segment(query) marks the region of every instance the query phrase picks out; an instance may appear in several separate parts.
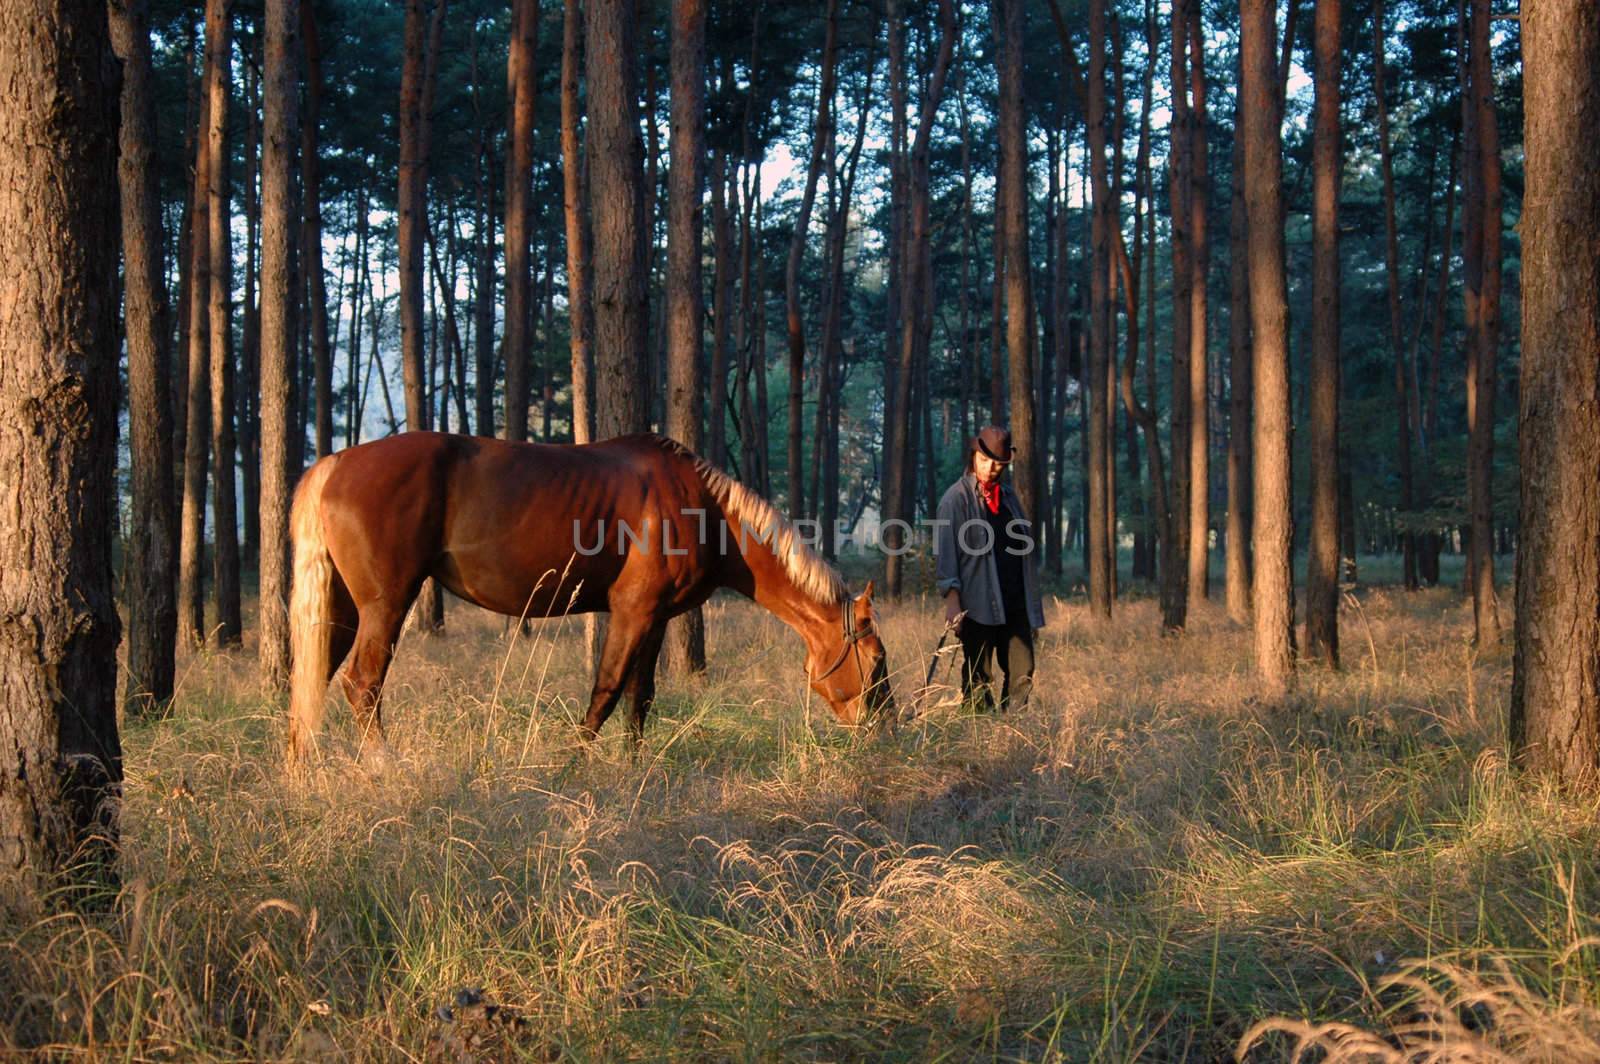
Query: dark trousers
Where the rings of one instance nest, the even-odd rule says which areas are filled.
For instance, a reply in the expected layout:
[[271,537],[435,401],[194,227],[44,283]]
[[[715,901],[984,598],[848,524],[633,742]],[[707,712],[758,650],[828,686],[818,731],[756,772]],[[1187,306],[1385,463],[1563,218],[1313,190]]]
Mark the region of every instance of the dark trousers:
[[1025,707],[1030,697],[1034,670],[1034,653],[1032,629],[1025,620],[1018,626],[981,624],[964,619],[959,633],[964,654],[962,672],[963,698],[985,709],[993,707],[991,690],[993,663],[998,659],[1003,678],[999,707],[1002,711]]

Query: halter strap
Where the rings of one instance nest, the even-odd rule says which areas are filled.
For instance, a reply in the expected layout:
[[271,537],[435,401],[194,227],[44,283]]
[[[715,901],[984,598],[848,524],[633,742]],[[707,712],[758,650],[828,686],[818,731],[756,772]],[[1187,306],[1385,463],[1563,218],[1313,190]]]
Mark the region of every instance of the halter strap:
[[[853,650],[858,650],[858,642],[872,631],[870,622],[859,627],[855,624],[853,601],[845,601],[842,611],[842,627],[843,643],[837,656],[826,670],[814,677],[809,677],[811,684],[819,683],[842,665],[847,655]],[[860,670],[859,655],[856,659]],[[862,679],[866,680],[863,671]]]

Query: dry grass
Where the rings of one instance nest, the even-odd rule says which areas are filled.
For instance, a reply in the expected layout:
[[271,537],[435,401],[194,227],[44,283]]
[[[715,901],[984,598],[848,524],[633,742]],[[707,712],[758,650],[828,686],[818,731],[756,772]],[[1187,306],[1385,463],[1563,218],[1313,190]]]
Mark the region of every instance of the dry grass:
[[[1467,613],[1449,590],[1409,596],[1377,589],[1346,615],[1344,672],[1307,671],[1291,705],[1264,704],[1249,677],[1247,635],[1209,615],[1185,639],[1157,639],[1155,605],[1137,600],[1101,629],[1075,604],[1053,601],[1039,648],[1035,703],[1011,717],[970,717],[941,689],[917,701],[920,716],[891,734],[855,737],[802,698],[799,641],[750,603],[718,600],[711,609],[712,670],[702,679],[665,678],[643,752],[635,759],[615,721],[592,754],[578,749],[573,724],[587,690],[578,623],[552,623],[510,642],[499,619],[457,607],[445,638],[404,637],[385,712],[402,768],[374,779],[351,762],[348,713],[332,713],[333,753],[301,781],[283,779],[283,705],[259,695],[250,654],[202,655],[187,663],[173,716],[127,728],[124,888],[107,915],[0,926],[0,1050],[32,1047],[59,1059],[209,1060],[788,1059],[1226,1060],[1249,1034],[1248,1060],[1596,1059],[1600,956],[1595,949],[1597,811],[1520,781],[1505,767],[1503,722],[1510,666],[1469,652]],[[911,699],[939,629],[931,599],[882,609],[902,707]]]

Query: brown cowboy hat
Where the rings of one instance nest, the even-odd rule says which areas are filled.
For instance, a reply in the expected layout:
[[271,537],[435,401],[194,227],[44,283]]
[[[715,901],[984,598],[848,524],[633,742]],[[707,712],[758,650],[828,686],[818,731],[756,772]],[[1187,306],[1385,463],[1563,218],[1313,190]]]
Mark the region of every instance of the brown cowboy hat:
[[1012,442],[1012,436],[1009,430],[995,425],[991,425],[981,429],[976,438],[977,448],[991,460],[1003,463],[1010,463],[1018,452]]

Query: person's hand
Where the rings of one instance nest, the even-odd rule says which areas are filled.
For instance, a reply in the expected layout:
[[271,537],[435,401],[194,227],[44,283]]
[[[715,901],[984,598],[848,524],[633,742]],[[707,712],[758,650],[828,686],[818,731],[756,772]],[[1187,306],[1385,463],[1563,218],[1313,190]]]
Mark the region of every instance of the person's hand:
[[961,609],[958,595],[952,593],[946,595],[945,602],[945,622],[947,626],[955,622],[957,618],[961,615]]

